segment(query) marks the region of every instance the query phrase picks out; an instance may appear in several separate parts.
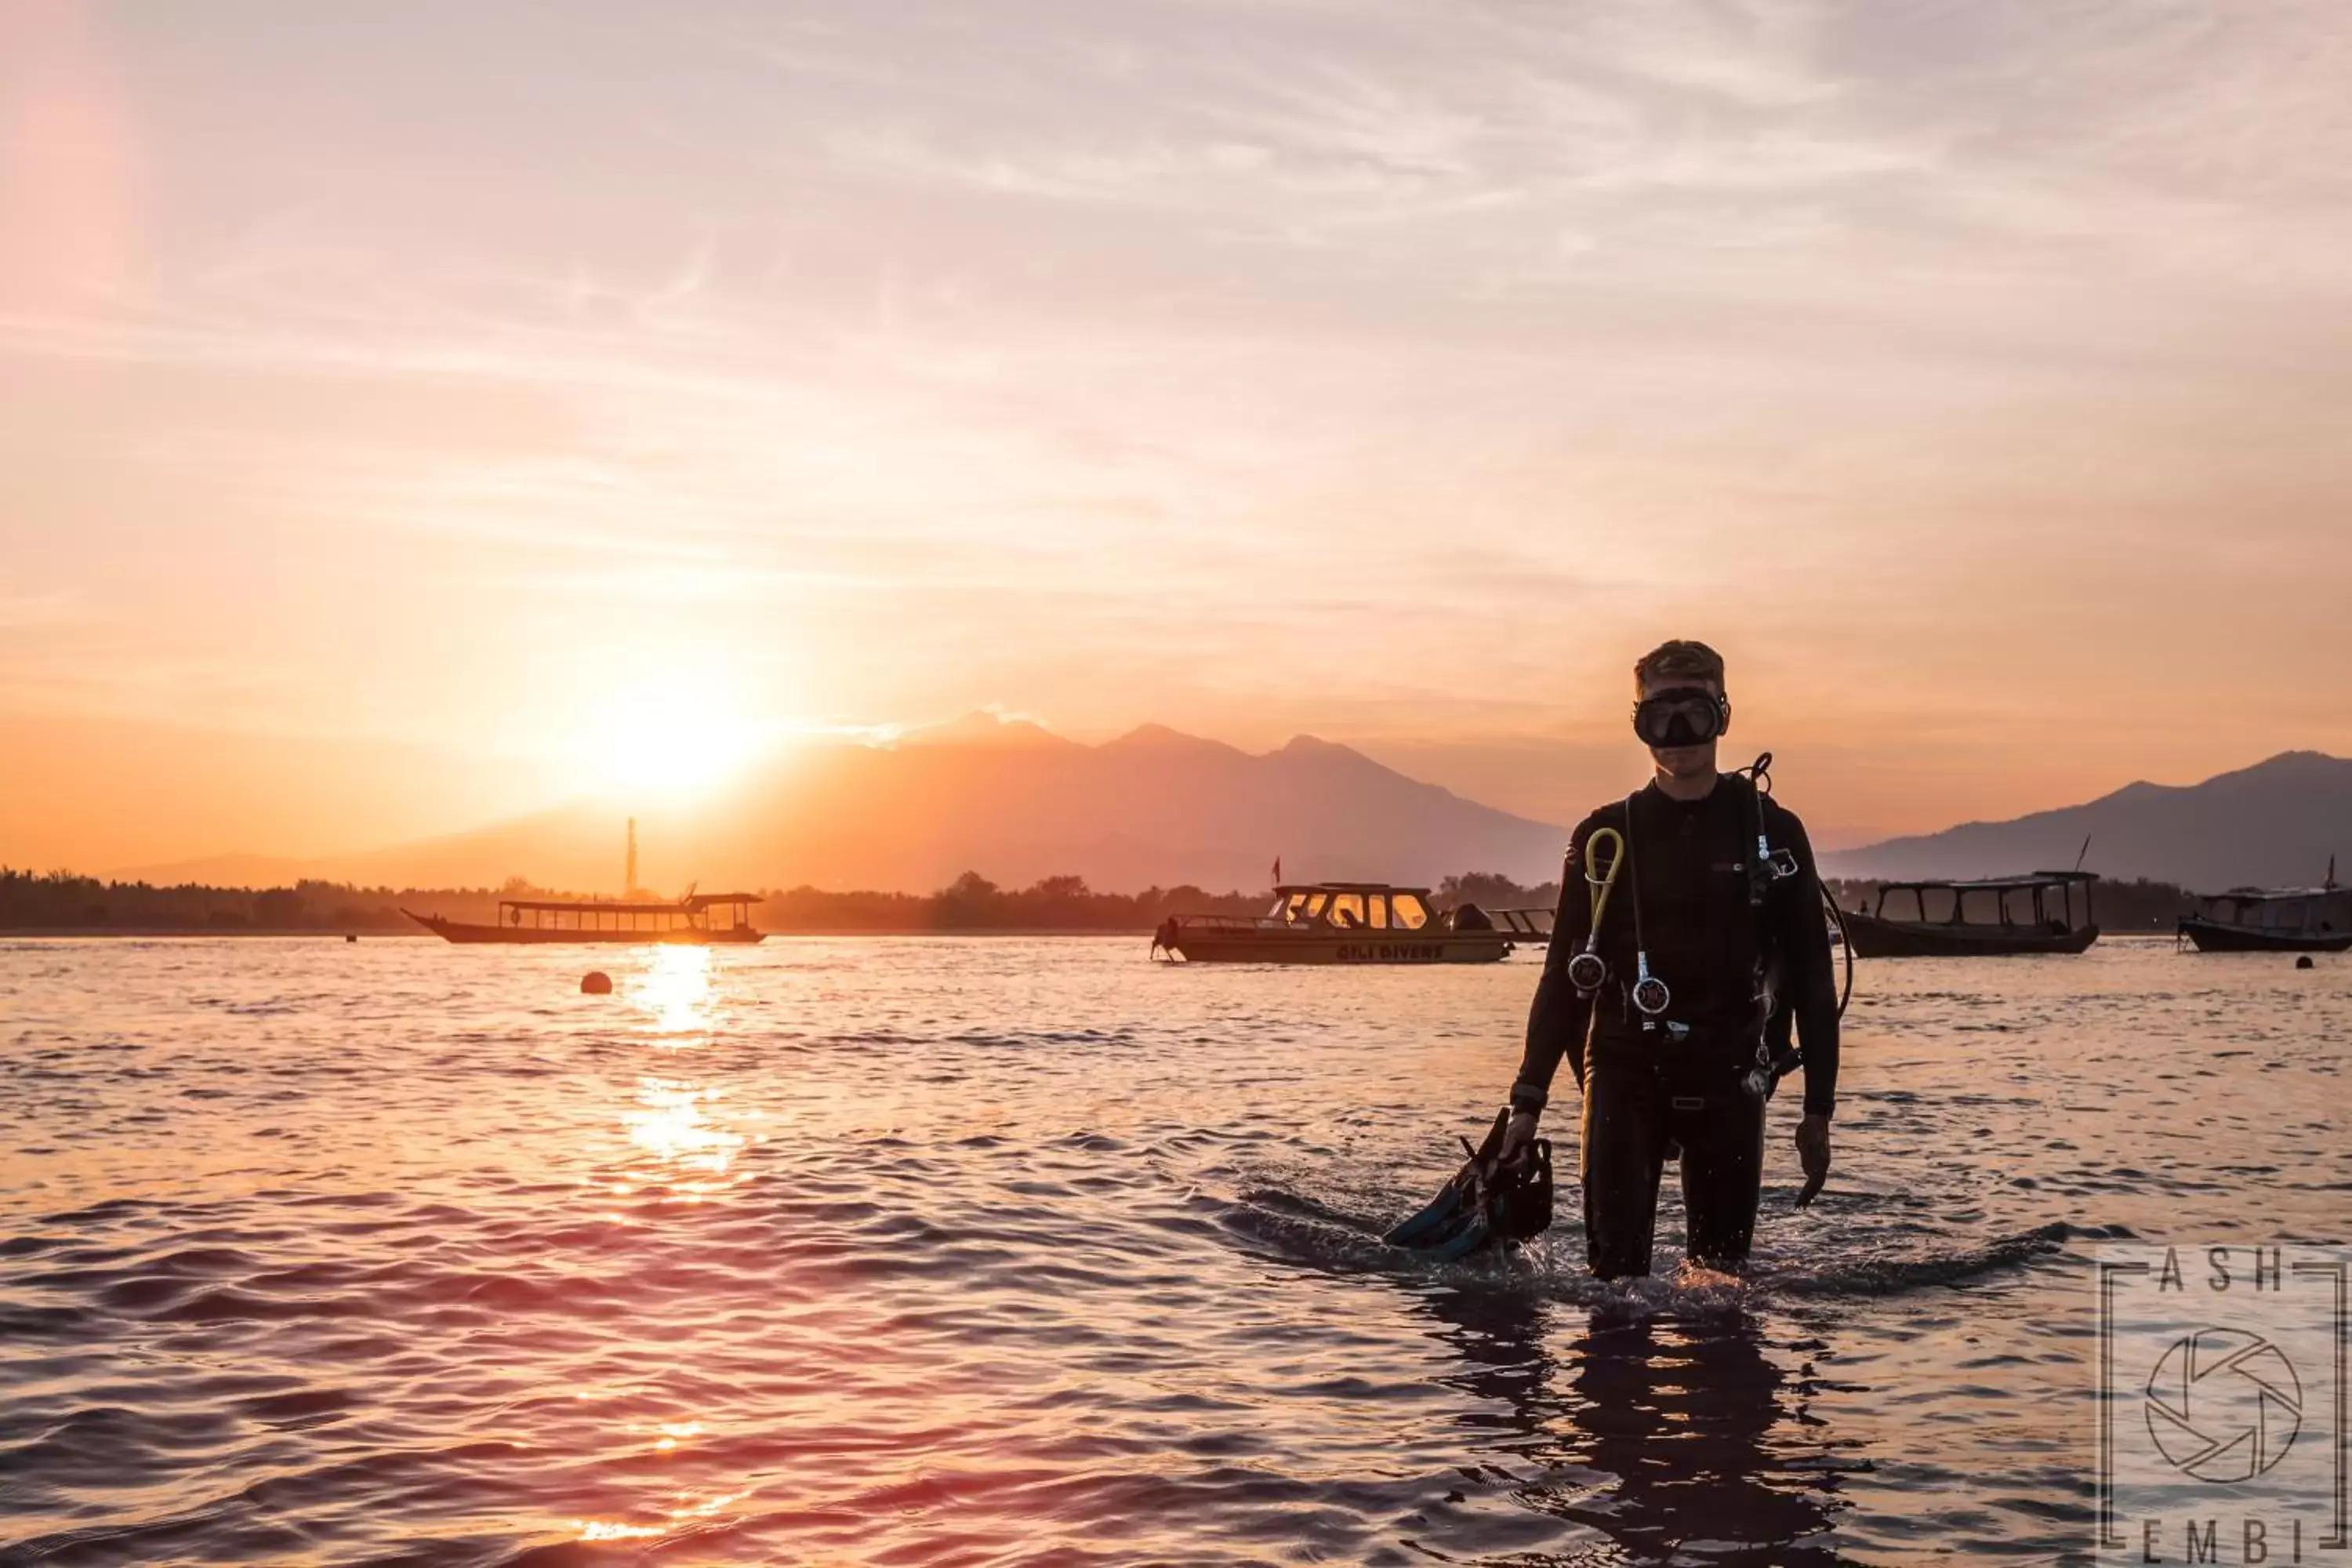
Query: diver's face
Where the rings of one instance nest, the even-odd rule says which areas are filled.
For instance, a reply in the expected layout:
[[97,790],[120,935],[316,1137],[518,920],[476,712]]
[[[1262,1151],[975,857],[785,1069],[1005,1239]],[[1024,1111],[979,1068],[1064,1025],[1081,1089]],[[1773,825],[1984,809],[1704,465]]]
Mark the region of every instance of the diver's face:
[[[1648,747],[1659,772],[1682,780],[1712,777],[1716,773],[1719,735],[1697,745]],[[1642,697],[1645,700],[1667,690],[1697,687],[1718,698],[1724,694],[1720,680],[1694,680],[1686,677],[1646,678],[1642,684]]]

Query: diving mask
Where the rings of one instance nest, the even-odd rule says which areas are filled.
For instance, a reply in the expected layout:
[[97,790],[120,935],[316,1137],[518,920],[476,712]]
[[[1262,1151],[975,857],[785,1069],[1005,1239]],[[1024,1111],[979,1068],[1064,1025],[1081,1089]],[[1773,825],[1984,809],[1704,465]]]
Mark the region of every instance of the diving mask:
[[1727,699],[1702,687],[1679,687],[1664,689],[1640,700],[1633,710],[1633,729],[1647,746],[1663,749],[1703,745],[1717,739],[1727,729],[1730,708]]

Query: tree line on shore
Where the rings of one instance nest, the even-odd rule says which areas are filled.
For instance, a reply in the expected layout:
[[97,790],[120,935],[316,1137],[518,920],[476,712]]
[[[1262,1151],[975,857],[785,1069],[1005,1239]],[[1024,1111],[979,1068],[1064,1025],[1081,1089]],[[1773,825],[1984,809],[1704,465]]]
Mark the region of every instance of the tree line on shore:
[[[587,899],[594,895],[542,888],[518,877],[495,889],[397,889],[306,880],[290,887],[259,889],[110,881],[64,873],[39,874],[0,868],[0,930],[70,931],[321,932],[418,931],[403,910],[464,922],[492,923],[501,899]],[[1125,894],[1097,891],[1075,876],[1049,877],[1025,889],[1006,889],[969,871],[948,887],[928,895],[866,890],[834,891],[806,886],[764,893],[754,921],[770,931],[898,931],[1002,930],[1150,931],[1173,912],[1262,913],[1270,894],[1209,891],[1191,885]]]
[[[587,897],[539,888],[519,878],[498,889],[394,889],[317,881],[264,889],[108,881],[60,872],[41,874],[0,868],[0,930],[339,932],[415,931],[402,909],[482,923],[495,921],[499,899]],[[973,871],[932,894],[829,890],[805,886],[765,893],[754,921],[771,931],[898,931],[1012,930],[1145,931],[1178,912],[1255,915],[1267,908],[1270,892],[1210,891],[1188,885],[1127,894],[1093,890],[1080,876],[1052,876],[1024,889],[1004,889]],[[2195,905],[2194,896],[2170,884],[2140,880],[2099,883],[2095,896],[2100,924],[2115,931],[2168,930]],[[1488,909],[1554,908],[1560,889],[1555,881],[1526,887],[1496,873],[1473,873],[1445,879],[1433,895],[1441,910],[1469,901]],[[1877,882],[1834,879],[1829,888],[1843,909],[1872,907]]]

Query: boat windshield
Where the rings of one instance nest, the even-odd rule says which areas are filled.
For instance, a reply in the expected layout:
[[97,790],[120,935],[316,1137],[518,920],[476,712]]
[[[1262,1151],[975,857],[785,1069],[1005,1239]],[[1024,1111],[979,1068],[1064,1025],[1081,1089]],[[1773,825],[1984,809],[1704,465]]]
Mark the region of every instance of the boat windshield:
[[1420,930],[1432,923],[1432,914],[1421,894],[1413,891],[1359,889],[1340,890],[1300,889],[1279,894],[1266,918],[1291,927],[1325,923],[1344,930]]
[[1289,893],[1286,899],[1278,900],[1274,911],[1275,916],[1292,924],[1309,923],[1320,915],[1329,896],[1318,891],[1300,890]]

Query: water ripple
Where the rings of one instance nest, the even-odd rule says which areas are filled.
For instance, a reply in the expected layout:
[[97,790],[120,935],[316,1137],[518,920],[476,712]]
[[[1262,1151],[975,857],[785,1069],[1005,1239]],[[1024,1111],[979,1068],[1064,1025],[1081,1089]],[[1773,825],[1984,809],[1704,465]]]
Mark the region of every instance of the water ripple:
[[[2052,1388],[2087,1385],[2086,1258],[2103,1241],[2177,1235],[2343,1239],[2351,962],[2301,977],[2125,942],[2052,963],[1864,965],[1830,1190],[1803,1212],[1778,1106],[1755,1268],[1602,1285],[1584,1276],[1572,1188],[1556,1229],[1524,1253],[1438,1267],[1395,1254],[1379,1235],[1444,1178],[1511,1072],[1533,972],[1523,963],[1459,973],[1150,970],[1132,941],[825,941],[602,955],[616,994],[580,997],[576,953],[252,941],[0,943],[0,987],[18,1025],[0,1076],[0,1564],[309,1563],[570,1565],[769,1561],[931,1563],[1919,1561],[1979,1551],[2047,1561],[2087,1541],[2084,1416]],[[1660,1217],[1662,1255],[1681,1238],[1671,1192]]]

